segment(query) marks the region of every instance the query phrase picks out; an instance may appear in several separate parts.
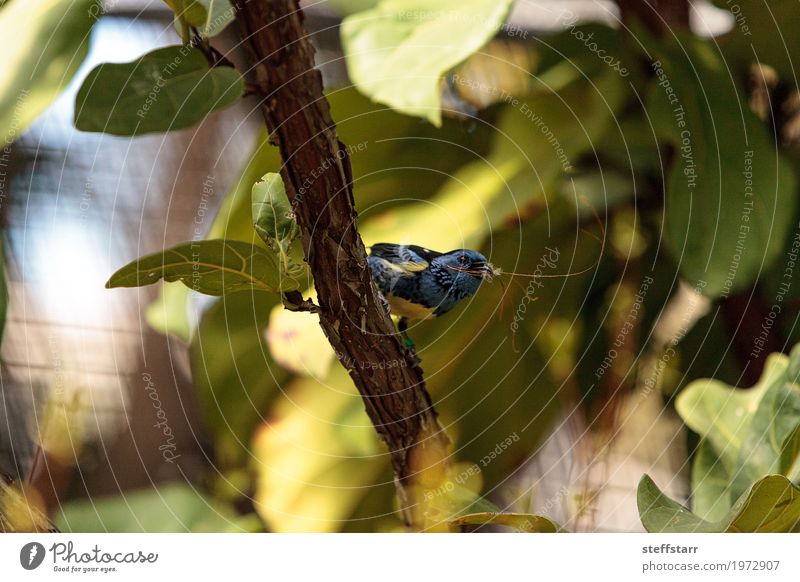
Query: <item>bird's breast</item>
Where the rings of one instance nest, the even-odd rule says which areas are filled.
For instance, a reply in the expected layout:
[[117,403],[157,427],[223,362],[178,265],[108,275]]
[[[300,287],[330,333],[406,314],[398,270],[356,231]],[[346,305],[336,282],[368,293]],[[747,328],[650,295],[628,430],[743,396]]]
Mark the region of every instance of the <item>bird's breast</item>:
[[435,307],[428,307],[391,294],[387,294],[386,299],[389,304],[391,312],[396,315],[402,317],[415,320],[421,320],[433,317]]

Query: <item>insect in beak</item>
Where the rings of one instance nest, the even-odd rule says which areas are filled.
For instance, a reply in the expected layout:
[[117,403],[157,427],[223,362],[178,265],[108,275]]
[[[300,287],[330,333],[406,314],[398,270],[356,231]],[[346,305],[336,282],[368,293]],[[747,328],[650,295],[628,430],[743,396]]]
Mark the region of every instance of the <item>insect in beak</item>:
[[483,280],[491,281],[494,276],[498,276],[501,272],[500,269],[496,268],[490,263],[486,262],[474,264],[474,272],[480,276]]

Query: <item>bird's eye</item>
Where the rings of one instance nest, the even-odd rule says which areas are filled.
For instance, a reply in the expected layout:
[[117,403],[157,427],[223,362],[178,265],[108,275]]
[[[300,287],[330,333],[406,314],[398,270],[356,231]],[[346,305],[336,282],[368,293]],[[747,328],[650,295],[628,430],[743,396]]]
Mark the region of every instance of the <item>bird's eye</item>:
[[458,257],[459,264],[465,265],[469,263],[469,258],[464,254],[463,254]]

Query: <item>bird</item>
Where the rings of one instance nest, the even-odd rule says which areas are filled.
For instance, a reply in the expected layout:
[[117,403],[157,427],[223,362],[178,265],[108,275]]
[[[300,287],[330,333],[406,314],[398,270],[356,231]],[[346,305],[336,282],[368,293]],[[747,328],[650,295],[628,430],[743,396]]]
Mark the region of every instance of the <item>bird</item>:
[[475,294],[483,281],[487,281],[501,273],[480,252],[468,249],[458,249],[445,252],[438,252],[420,246],[388,243],[378,243],[371,246],[368,262],[372,278],[388,304],[391,313],[399,317],[398,329],[404,337],[407,346],[413,348],[414,344],[407,335],[408,322],[412,320],[424,320],[441,316],[453,309],[458,303]]

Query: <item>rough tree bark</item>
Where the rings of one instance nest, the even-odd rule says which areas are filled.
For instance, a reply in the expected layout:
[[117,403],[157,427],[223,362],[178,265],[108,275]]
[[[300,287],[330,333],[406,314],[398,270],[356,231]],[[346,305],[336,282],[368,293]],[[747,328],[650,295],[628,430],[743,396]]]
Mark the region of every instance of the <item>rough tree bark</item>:
[[373,425],[389,449],[401,500],[414,505],[413,484],[429,471],[440,473],[446,464],[449,440],[439,424],[421,372],[403,345],[371,282],[365,248],[357,230],[349,155],[338,139],[323,90],[321,74],[314,66],[314,51],[303,25],[303,15],[296,0],[234,0],[235,7],[246,45],[249,49],[255,86],[262,99],[262,111],[273,144],[279,147],[283,163],[280,171],[300,229],[304,253],[314,278],[318,299],[320,324],[338,358],[347,369],[362,398]]

